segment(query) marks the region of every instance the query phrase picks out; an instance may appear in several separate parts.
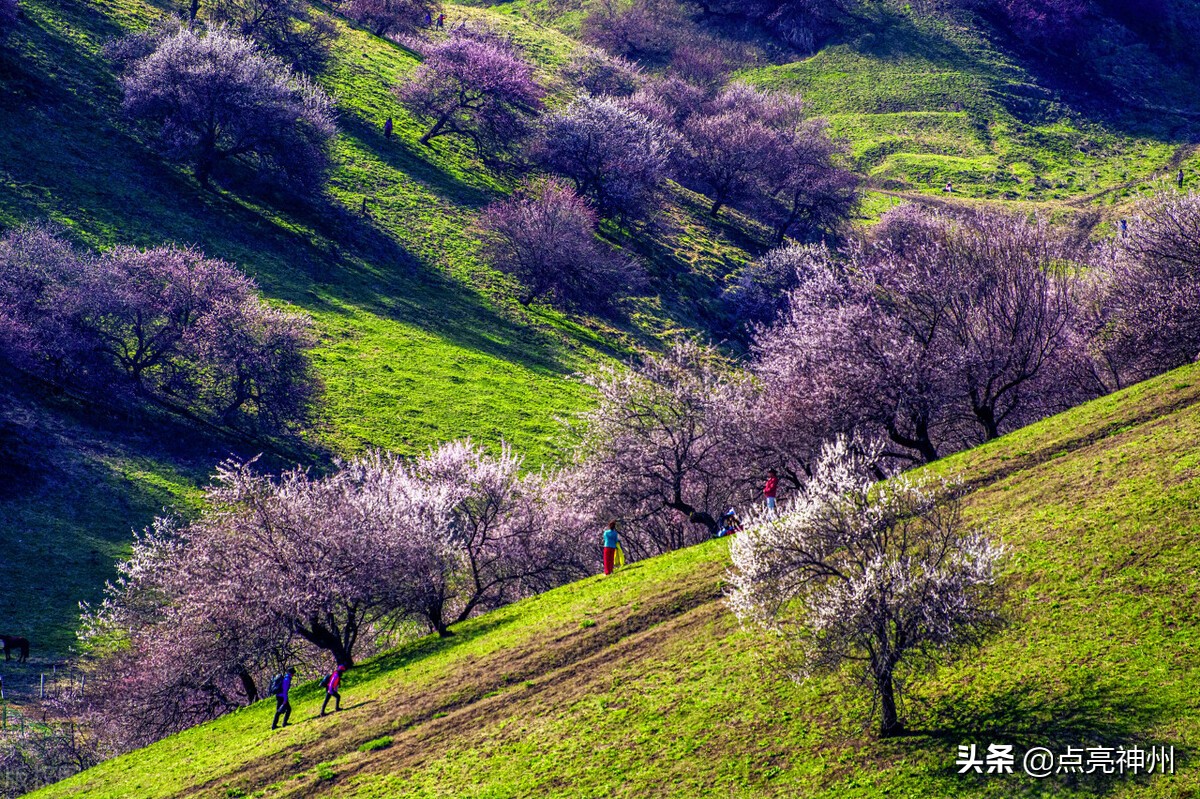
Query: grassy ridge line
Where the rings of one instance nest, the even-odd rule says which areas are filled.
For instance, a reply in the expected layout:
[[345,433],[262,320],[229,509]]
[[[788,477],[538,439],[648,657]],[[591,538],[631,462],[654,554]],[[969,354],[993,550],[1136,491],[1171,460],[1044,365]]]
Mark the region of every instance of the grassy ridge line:
[[[1183,796],[1200,788],[1200,776],[1190,767],[1200,738],[1197,593],[1200,558],[1193,539],[1200,526],[1200,457],[1191,445],[1200,433],[1200,368],[1193,365],[1074,410],[937,465],[981,485],[967,500],[970,518],[990,526],[1012,549],[1014,625],[976,655],[943,669],[909,698],[910,737],[882,742],[864,734],[858,720],[866,706],[822,679],[797,686],[775,671],[762,639],[742,634],[716,595],[727,560],[726,545],[718,541],[636,564],[613,578],[586,580],[472,620],[450,641],[427,639],[351,671],[346,690],[351,708],[332,719],[309,720],[320,690],[311,684],[297,698],[299,724],[280,734],[268,734],[270,710],[266,702],[156,744],[33,795],[40,797],[210,797],[246,795],[276,797],[725,796]],[[955,747],[963,742],[1044,745],[1060,753],[1069,745],[1174,745],[1177,775],[1156,778],[1059,776],[1040,782],[1022,777],[957,775]],[[394,739],[388,748],[360,752],[360,745],[386,735]]]

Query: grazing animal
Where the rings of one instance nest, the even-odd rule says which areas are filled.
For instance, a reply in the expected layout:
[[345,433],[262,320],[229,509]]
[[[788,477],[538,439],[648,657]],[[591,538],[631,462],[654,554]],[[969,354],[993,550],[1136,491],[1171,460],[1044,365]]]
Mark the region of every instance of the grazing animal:
[[0,635],[0,642],[3,646],[5,662],[9,661],[12,650],[19,650],[18,661],[20,663],[26,662],[29,654],[30,644],[28,639],[16,636]]

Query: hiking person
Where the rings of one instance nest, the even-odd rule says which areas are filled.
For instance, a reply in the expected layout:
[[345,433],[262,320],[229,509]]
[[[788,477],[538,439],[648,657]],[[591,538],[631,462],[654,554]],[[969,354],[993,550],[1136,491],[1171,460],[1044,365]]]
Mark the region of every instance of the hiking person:
[[440,12],[437,18],[437,28],[440,30],[444,28],[445,14]]
[[1179,189],[1182,189],[1184,185],[1184,169],[1179,169],[1177,177],[1177,185]]
[[619,545],[618,520],[611,520],[607,529],[603,531],[603,569],[605,575],[611,575],[614,567],[616,553]]
[[394,126],[392,117],[388,117],[385,122],[383,129],[385,137],[390,139],[393,133]]
[[730,508],[721,518],[720,522],[721,526],[717,533],[717,537],[722,537],[735,534],[742,531],[743,527],[740,521],[737,517],[734,508]]
[[330,698],[335,698],[335,712],[340,711],[340,694],[338,690],[342,675],[346,669],[346,665],[338,664],[335,668],[333,672],[328,675],[325,680],[326,694],[321,709],[320,716],[325,716],[327,704]]
[[1127,233],[1127,221],[1125,218],[1121,218],[1119,223],[1120,227],[1120,231],[1121,237],[1125,237]]
[[431,14],[428,10],[425,15],[425,27],[429,28],[432,27],[432,19]]
[[283,726],[285,727],[289,724],[291,709],[289,698],[290,689],[295,673],[295,667],[289,667],[284,673],[275,675],[272,679],[269,690],[276,698],[277,705],[272,725],[272,730],[276,729],[280,716],[283,715]]
[[764,486],[763,493],[766,499],[767,509],[773,513],[776,509],[776,500],[779,480],[777,470],[773,468],[768,470],[768,478]]

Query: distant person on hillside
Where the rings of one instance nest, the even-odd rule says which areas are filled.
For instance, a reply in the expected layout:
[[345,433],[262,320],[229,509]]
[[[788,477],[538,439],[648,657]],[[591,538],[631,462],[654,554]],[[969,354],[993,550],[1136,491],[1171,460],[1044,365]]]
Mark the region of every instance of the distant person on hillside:
[[763,489],[763,493],[766,499],[767,509],[772,512],[776,511],[778,485],[779,483],[777,470],[772,468],[768,472],[768,478]]
[[384,130],[385,138],[389,138],[392,136],[394,127],[393,121],[394,120],[390,117],[385,120],[383,131]]
[[272,725],[272,730],[276,729],[281,715],[283,716],[283,727],[289,724],[291,708],[289,698],[290,689],[295,673],[295,669],[290,667],[282,674],[275,675],[271,682],[270,691],[276,698],[277,705]]
[[340,711],[340,695],[339,690],[341,678],[347,666],[338,663],[333,672],[326,676],[325,682],[326,694],[321,709],[320,716],[325,716],[328,702],[330,698],[335,698],[335,712]]
[[1121,218],[1119,224],[1121,237],[1125,237],[1127,233],[1127,221],[1125,218]]
[[1177,182],[1178,188],[1182,189],[1184,184],[1184,170],[1180,169],[1177,176]]
[[425,27],[432,27],[432,20],[431,13],[427,11],[425,15]]
[[951,182],[947,182],[944,187],[943,190],[944,193],[953,193],[953,187]]
[[717,533],[717,537],[722,537],[735,534],[742,531],[743,527],[735,512],[735,508],[730,508],[720,519],[721,526]]
[[617,550],[619,545],[618,520],[611,520],[608,528],[603,531],[603,569],[605,575],[611,575],[614,567]]
[[439,13],[437,20],[437,27],[439,30],[444,28],[445,17],[445,13]]

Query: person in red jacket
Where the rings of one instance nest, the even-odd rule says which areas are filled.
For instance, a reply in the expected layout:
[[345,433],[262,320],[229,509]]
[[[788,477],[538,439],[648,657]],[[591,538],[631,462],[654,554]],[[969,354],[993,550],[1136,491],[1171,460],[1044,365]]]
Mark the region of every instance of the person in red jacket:
[[768,510],[772,512],[776,511],[776,500],[778,488],[778,479],[777,470],[771,468],[768,472],[768,478],[764,487],[763,491],[766,501]]
[[340,710],[340,694],[338,690],[342,675],[346,669],[346,665],[338,664],[335,669],[327,678],[325,687],[327,692],[323,702],[320,715],[322,716],[326,715],[326,708],[330,698],[335,698],[335,712]]

